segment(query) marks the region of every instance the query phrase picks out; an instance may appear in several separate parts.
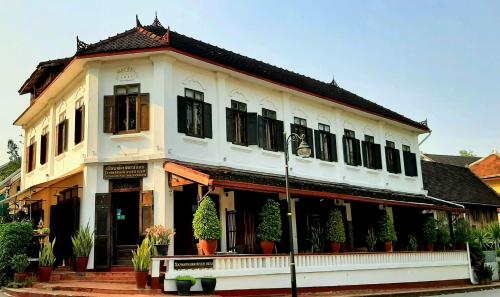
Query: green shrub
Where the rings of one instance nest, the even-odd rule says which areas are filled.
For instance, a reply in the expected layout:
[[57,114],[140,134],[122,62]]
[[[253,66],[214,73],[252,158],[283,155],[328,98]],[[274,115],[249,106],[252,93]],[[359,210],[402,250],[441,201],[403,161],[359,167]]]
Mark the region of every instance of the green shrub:
[[43,247],[39,253],[39,266],[42,267],[53,267],[54,264],[56,260],[56,258],[54,254],[54,247],[56,242],[56,238],[51,242],[45,243]]
[[328,241],[336,243],[344,243],[346,240],[346,236],[345,231],[344,224],[341,211],[337,209],[335,209],[330,212],[326,228],[326,237]]
[[471,233],[470,237],[471,241],[473,241],[479,244],[483,250],[490,250],[492,245],[492,239],[491,235],[487,229],[485,228],[481,228],[477,229],[474,229]]
[[4,224],[0,224],[0,285],[5,285],[12,279],[14,271],[12,268],[11,261],[14,255],[26,253],[32,238],[33,229],[32,228],[31,222],[26,221],[24,222],[15,222]]
[[377,239],[377,237],[374,229],[372,228],[368,230],[365,240],[367,245],[367,247],[369,252],[373,252],[376,251]]
[[470,241],[471,234],[471,230],[469,222],[468,222],[463,218],[459,218],[456,222],[454,228],[455,226],[454,230],[455,244],[463,244]]
[[132,261],[134,268],[135,271],[144,272],[149,271],[149,270],[151,263],[151,252],[152,246],[149,240],[147,238],[142,241],[142,242],[140,246],[138,246],[136,250],[132,252]]
[[14,255],[11,261],[12,268],[18,273],[22,273],[25,271],[29,264],[28,256],[25,254],[16,254],[18,255]]
[[260,221],[257,230],[257,238],[264,241],[272,241],[277,242],[281,241],[282,229],[281,215],[279,203],[272,200],[268,200],[262,208],[260,215]]
[[81,228],[77,233],[75,237],[74,235],[71,239],[73,247],[73,252],[74,256],[78,258],[81,257],[88,257],[90,253],[93,246],[93,232],[91,232],[89,227],[87,223],[87,225],[85,228]]
[[190,281],[192,286],[196,284],[196,279],[195,279],[191,276],[184,275],[180,275],[176,277],[176,280],[181,281]]
[[221,235],[221,227],[220,223],[215,206],[215,204],[210,197],[205,197],[201,203],[196,211],[192,224],[194,231],[194,237],[199,240],[216,240],[220,239]]
[[409,235],[408,238],[408,249],[411,251],[417,251],[418,247],[418,241],[416,237],[412,235]]
[[500,248],[500,225],[498,222],[494,222],[488,226],[488,229],[491,235],[491,237],[495,250],[497,250],[497,252]]
[[422,228],[422,232],[424,243],[429,244],[435,243],[437,240],[437,222],[435,218],[433,217],[428,217],[424,223]]
[[388,213],[383,213],[380,218],[379,220],[378,227],[378,238],[380,242],[384,243],[389,241],[393,241],[391,242],[397,241],[397,236],[395,230],[394,225],[392,221],[387,214]]
[[446,249],[449,245],[451,241],[451,237],[449,229],[449,226],[442,220],[438,220],[437,229],[437,242],[441,245],[443,249]]

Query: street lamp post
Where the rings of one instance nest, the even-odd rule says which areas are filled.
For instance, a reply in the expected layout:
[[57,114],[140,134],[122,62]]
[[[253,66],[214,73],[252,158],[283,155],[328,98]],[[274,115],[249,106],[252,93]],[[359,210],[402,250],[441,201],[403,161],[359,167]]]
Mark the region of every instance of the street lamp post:
[[284,149],[285,159],[285,182],[287,205],[288,213],[287,211],[288,223],[288,227],[290,251],[289,261],[291,277],[291,292],[292,297],[297,297],[296,272],[295,268],[294,251],[294,243],[292,221],[291,200],[289,192],[289,168],[288,164],[289,158],[289,153],[288,146],[290,141],[301,141],[297,149],[297,153],[300,157],[304,158],[308,158],[311,153],[311,149],[309,145],[304,141],[305,135],[300,136],[295,133],[290,134],[287,138],[286,132],[284,132],[285,145]]

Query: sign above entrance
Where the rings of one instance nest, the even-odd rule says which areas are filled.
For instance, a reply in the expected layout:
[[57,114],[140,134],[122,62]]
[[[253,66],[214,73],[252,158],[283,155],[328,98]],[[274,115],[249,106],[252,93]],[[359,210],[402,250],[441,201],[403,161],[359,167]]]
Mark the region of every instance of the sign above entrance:
[[133,164],[122,164],[104,165],[104,179],[113,179],[134,178],[147,177],[148,173],[148,168],[147,163],[137,163]]

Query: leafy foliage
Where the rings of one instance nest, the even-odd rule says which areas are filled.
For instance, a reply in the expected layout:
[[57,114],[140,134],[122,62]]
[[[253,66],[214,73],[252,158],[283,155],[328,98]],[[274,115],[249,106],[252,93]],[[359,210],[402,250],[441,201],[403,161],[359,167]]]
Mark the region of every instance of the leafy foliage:
[[19,254],[26,253],[32,237],[32,227],[31,223],[26,221],[27,222],[16,222],[4,224],[0,224],[0,281],[1,285],[7,284],[12,277],[14,272],[12,268],[11,261],[14,255]]
[[337,209],[333,209],[330,213],[327,223],[326,230],[326,238],[330,241],[336,243],[344,243],[346,240],[346,236],[345,231],[344,224],[341,211]]
[[260,215],[260,221],[257,230],[257,236],[260,240],[269,241],[279,242],[281,240],[282,230],[281,214],[280,210],[279,203],[275,201],[269,199],[266,203],[262,208]]
[[455,244],[462,244],[470,241],[471,231],[470,225],[464,218],[460,218],[456,221],[454,230],[455,230],[454,234],[455,238]]
[[368,251],[373,252],[376,250],[377,238],[375,231],[372,227],[371,229],[369,229],[365,239],[367,245]]
[[483,250],[489,250],[491,247],[492,239],[491,235],[487,229],[485,228],[477,228],[479,229],[474,229],[471,234],[471,239],[475,242],[480,245]]
[[88,223],[85,228],[81,228],[77,233],[76,236],[72,237],[71,239],[73,247],[73,253],[75,257],[88,257],[90,253],[93,246],[93,232],[91,232]]
[[323,239],[324,231],[320,224],[317,224],[312,226],[311,225],[309,237],[307,240],[311,242],[311,248],[313,253],[317,252],[321,252],[323,245]]
[[42,267],[51,267],[55,264],[56,258],[54,254],[54,247],[56,242],[56,238],[51,242],[45,243],[42,249],[39,253],[39,266]]
[[467,150],[463,149],[459,151],[459,155],[463,157],[476,157],[476,156],[473,152],[472,150]]
[[380,218],[379,220],[378,229],[378,238],[380,242],[397,241],[397,237],[393,222],[392,221],[387,214],[388,213],[383,213]]
[[22,273],[25,271],[29,264],[28,257],[26,254],[17,254],[12,257],[11,264],[13,269],[18,273]]
[[437,225],[437,243],[444,249],[446,249],[449,245],[451,241],[451,237],[449,229],[449,227],[445,222],[444,220],[438,220]]
[[161,225],[156,225],[146,229],[146,235],[154,246],[154,244],[161,245],[169,245],[171,240],[171,239],[175,234],[174,230],[170,229],[167,228]]
[[6,167],[1,170],[0,173],[0,181],[5,179],[8,177],[18,169],[20,168],[20,163],[13,162],[9,162],[6,166]]
[[428,217],[424,223],[422,229],[422,233],[424,242],[428,244],[437,242],[437,222],[435,218],[433,217]]
[[141,245],[137,247],[136,251],[132,251],[132,261],[134,268],[134,270],[140,272],[144,272],[149,271],[149,270],[151,263],[151,251],[152,247],[151,243],[148,238],[146,238],[142,241]]
[[220,223],[215,206],[215,204],[210,197],[205,197],[198,207],[194,216],[192,224],[194,231],[194,238],[201,240],[216,240],[220,239],[221,235],[221,227]]
[[418,247],[418,241],[416,237],[412,235],[409,235],[408,238],[408,249],[411,251],[417,251]]
[[192,286],[196,284],[196,279],[195,279],[191,276],[184,275],[180,275],[176,277],[176,281],[190,281]]
[[8,149],[9,159],[11,162],[16,163],[19,165],[20,165],[21,161],[21,159],[18,152],[19,148],[17,144],[11,139],[9,139],[7,145]]
[[488,230],[490,233],[492,242],[495,249],[496,250],[498,251],[500,248],[500,224],[496,222],[494,222],[488,226]]

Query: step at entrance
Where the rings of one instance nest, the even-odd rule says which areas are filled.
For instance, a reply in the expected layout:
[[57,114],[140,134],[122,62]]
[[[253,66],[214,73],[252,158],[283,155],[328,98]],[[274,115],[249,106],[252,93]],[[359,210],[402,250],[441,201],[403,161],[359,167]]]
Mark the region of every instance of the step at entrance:
[[134,245],[123,245],[119,246],[116,246],[115,251],[115,256],[114,263],[115,265],[130,266],[132,265],[132,250],[135,250],[137,247]]

